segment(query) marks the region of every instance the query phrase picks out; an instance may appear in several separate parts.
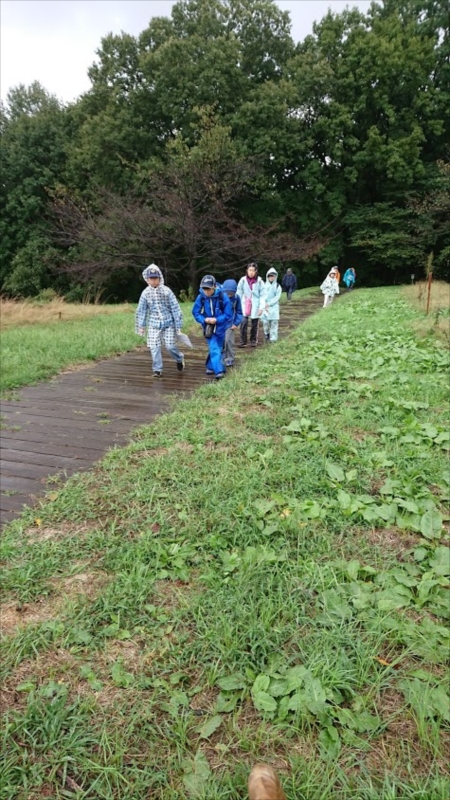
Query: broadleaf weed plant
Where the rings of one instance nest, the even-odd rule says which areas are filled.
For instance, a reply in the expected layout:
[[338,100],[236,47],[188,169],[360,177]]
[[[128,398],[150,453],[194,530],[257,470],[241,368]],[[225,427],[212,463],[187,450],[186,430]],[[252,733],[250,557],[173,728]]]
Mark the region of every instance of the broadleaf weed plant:
[[242,797],[249,766],[264,759],[281,767],[288,798],[388,800],[395,798],[438,800],[448,796],[449,723],[448,696],[449,481],[448,476],[448,352],[442,340],[413,332],[421,313],[408,305],[397,289],[358,290],[307,321],[291,335],[216,386],[209,384],[150,426],[138,429],[128,447],[111,451],[91,472],[71,479],[40,511],[38,528],[31,510],[4,531],[3,573],[5,724],[2,798],[21,798],[32,792],[66,797],[68,777],[79,787],[79,797],[177,799],[192,796],[220,799]]

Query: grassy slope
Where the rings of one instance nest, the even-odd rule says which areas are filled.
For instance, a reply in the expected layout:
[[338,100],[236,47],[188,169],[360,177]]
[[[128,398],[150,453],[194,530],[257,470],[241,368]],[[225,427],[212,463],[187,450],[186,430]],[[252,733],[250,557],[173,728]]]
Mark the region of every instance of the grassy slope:
[[[49,378],[67,367],[84,363],[124,352],[142,344],[143,340],[134,334],[134,309],[130,306],[128,311],[99,315],[94,310],[98,307],[92,306],[95,316],[84,320],[55,322],[14,327],[2,332],[1,336],[2,362],[0,385],[1,390],[8,390]],[[183,304],[185,324],[190,324],[191,304]]]
[[288,798],[384,800],[396,797],[429,800],[447,797],[448,709],[446,682],[449,550],[444,516],[448,501],[447,350],[432,337],[417,339],[411,329],[422,316],[410,308],[395,289],[357,291],[305,323],[292,337],[263,352],[219,386],[208,386],[152,426],[139,430],[129,448],[114,450],[94,472],[72,480],[38,511],[9,527],[3,538],[4,699],[9,722],[0,798],[61,797],[65,774],[97,798],[181,800],[193,791],[210,800],[243,797],[247,768],[262,758],[281,768]]

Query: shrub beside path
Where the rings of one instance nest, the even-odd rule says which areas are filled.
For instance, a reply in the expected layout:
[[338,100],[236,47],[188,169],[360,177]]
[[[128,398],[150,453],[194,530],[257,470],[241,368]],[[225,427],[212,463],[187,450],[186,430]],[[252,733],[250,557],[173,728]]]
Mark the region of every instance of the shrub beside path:
[[[202,337],[192,337],[195,349],[186,353],[186,371],[180,375],[169,357],[165,358],[166,372],[161,380],[153,379],[146,348],[101,361],[91,366],[69,369],[50,381],[23,388],[11,399],[2,401],[2,416],[0,476],[1,486],[0,516],[2,525],[16,518],[26,506],[32,506],[58,482],[78,472],[87,470],[112,447],[125,444],[136,426],[149,423],[155,416],[168,410],[175,397],[184,397],[208,380],[204,373],[206,350]],[[297,324],[319,309],[323,301],[320,294],[283,304],[280,325],[280,336],[284,336]],[[240,366],[258,350],[247,349],[238,351]]]

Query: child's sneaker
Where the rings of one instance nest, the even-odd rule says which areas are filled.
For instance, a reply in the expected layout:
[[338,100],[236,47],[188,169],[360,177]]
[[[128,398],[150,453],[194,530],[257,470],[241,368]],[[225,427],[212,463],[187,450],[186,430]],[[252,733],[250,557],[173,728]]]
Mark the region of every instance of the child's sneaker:
[[185,363],[184,356],[183,356],[181,361],[178,361],[176,365],[178,371],[181,372],[185,369]]
[[216,374],[215,378],[217,379],[215,380],[219,380],[223,378],[224,378],[225,373],[221,372],[221,373]]
[[246,347],[247,346],[247,342],[241,342],[236,345],[240,348]]
[[214,370],[208,369],[205,370],[206,375],[214,375]]
[[160,371],[154,371],[153,373],[153,377],[156,378],[162,377],[162,372]]

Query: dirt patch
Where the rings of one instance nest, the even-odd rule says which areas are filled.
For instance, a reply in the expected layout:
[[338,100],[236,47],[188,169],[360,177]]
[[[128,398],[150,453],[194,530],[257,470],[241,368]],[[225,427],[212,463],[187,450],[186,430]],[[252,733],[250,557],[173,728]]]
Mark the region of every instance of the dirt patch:
[[104,587],[109,580],[109,576],[105,572],[99,571],[97,572],[81,572],[69,577],[54,579],[51,582],[55,589],[57,594],[62,596],[66,599],[73,599],[82,594],[90,600],[97,596],[99,589]]
[[156,604],[166,610],[186,608],[190,605],[190,598],[194,592],[198,592],[200,589],[199,585],[195,583],[195,575],[191,575],[191,581],[186,583],[179,579],[173,580],[159,580],[154,583],[153,588],[153,599]]
[[87,524],[77,525],[66,523],[62,523],[57,527],[48,527],[34,526],[29,528],[25,531],[25,535],[30,543],[46,541],[56,541],[69,538],[83,538],[92,531],[92,526]]
[[104,659],[106,664],[112,664],[121,659],[126,667],[131,671],[136,672],[141,664],[143,655],[143,650],[139,644],[132,640],[123,640],[125,641],[114,640],[108,644],[104,652]]
[[190,708],[195,712],[197,712],[200,718],[203,714],[211,715],[215,707],[218,695],[218,690],[211,687],[209,687],[194,695],[190,703]]
[[69,599],[74,599],[82,595],[90,600],[94,599],[98,592],[109,580],[109,576],[105,573],[100,571],[79,573],[70,577],[53,579],[49,583],[54,588],[54,592],[49,596],[39,598],[33,603],[8,602],[0,605],[0,630],[2,635],[6,636],[28,625],[46,622],[61,615],[65,602]]
[[62,602],[62,598],[53,596],[49,598],[41,598],[34,603],[27,603],[21,604],[16,601],[0,605],[0,630],[2,635],[6,636],[19,629],[31,624],[41,623],[55,618],[58,614],[61,608]]
[[382,548],[384,552],[388,552],[397,556],[402,561],[405,553],[417,546],[418,536],[413,536],[412,534],[403,532],[398,529],[386,528],[374,528],[369,531],[365,530],[363,534],[368,544]]
[[431,750],[420,740],[414,719],[405,708],[405,701],[403,695],[392,688],[382,693],[377,703],[378,712],[386,727],[383,733],[370,741],[370,748],[366,753],[358,753],[359,763],[358,768],[351,767],[347,772],[350,776],[353,772],[361,775],[361,769],[379,779],[388,774],[394,775],[398,778],[408,780],[413,774],[425,777],[429,776],[431,762],[435,762],[441,775],[448,775],[447,767],[450,757],[450,736],[447,732],[441,731],[440,754],[437,760]]
[[81,663],[69,652],[61,648],[56,650],[39,654],[35,659],[24,660],[12,673],[6,680],[0,692],[0,706],[3,713],[12,709],[16,710],[24,707],[27,702],[28,692],[17,689],[28,682],[38,688],[50,680],[69,685],[77,684],[79,668]]
[[146,449],[135,454],[129,456],[129,463],[140,463],[143,458],[154,458],[169,455],[179,451],[183,452],[192,453],[194,449],[193,445],[182,441],[176,443],[169,447],[157,447],[150,449]]
[[[371,749],[365,758],[365,766],[371,771],[381,775],[392,773],[407,780],[413,774],[425,777],[429,776],[430,770],[430,764],[434,759],[432,752],[420,741],[413,723],[414,732],[406,720],[400,721],[396,724],[392,724],[389,731],[373,742]],[[441,753],[435,762],[440,774],[444,776],[449,776],[448,765],[450,758],[450,735],[442,731],[440,745]]]
[[350,428],[349,433],[350,438],[358,442],[363,441],[368,437],[367,431],[355,428]]

